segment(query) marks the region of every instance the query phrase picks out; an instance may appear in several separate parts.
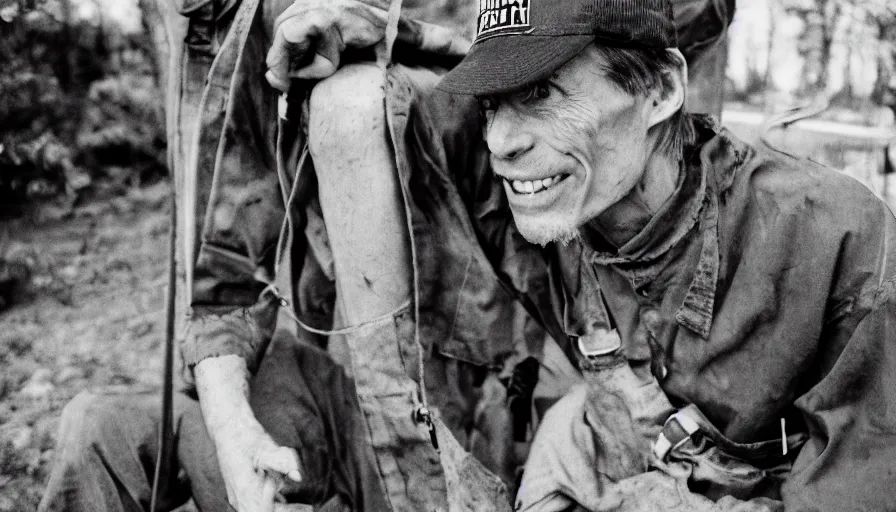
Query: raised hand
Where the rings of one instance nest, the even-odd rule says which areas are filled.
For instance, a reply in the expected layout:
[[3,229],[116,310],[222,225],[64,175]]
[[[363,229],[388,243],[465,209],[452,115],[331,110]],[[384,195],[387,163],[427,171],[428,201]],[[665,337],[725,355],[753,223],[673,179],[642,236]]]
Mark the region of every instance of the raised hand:
[[[374,46],[385,38],[385,32],[388,16],[388,2],[367,3],[356,0],[297,0],[276,19],[273,41],[266,60],[268,70],[265,76],[272,86],[284,92],[288,90],[291,78],[308,79],[321,79],[332,75],[338,69],[342,52],[347,48],[362,48]],[[404,18],[399,22],[397,40],[425,51],[446,55],[464,55],[470,44],[450,29]]]

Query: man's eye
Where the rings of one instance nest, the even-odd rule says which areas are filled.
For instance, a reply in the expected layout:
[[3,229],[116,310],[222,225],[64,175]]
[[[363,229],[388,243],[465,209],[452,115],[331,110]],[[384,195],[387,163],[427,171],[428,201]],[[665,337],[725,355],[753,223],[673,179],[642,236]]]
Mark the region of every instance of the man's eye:
[[550,85],[546,82],[539,82],[531,86],[523,93],[522,102],[525,103],[530,103],[534,101],[543,100],[550,96]]
[[495,98],[491,97],[479,97],[479,105],[480,109],[483,113],[496,110],[498,106],[498,103]]

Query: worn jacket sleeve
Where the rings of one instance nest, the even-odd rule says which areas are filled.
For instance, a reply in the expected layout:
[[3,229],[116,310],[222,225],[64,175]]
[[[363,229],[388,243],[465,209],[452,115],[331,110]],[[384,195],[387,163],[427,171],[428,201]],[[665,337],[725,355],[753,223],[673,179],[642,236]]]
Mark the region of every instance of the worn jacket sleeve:
[[245,358],[250,369],[255,369],[272,331],[277,306],[270,298],[258,299],[265,285],[256,276],[273,274],[273,253],[285,212],[275,165],[276,97],[256,68],[264,60],[268,45],[261,10],[246,9],[243,2],[188,2],[183,11],[190,21],[180,70],[179,85],[168,108],[174,112],[175,137],[171,148],[178,192],[179,235],[189,311],[187,329],[182,348],[184,363],[189,367],[208,357],[235,354]]
[[869,207],[855,208],[853,229],[843,235],[839,260],[841,274],[831,294],[828,316],[816,357],[818,368],[817,383],[796,401],[795,405],[804,413],[810,438],[797,458],[791,475],[782,491],[787,511],[891,510],[896,502],[896,355],[896,222],[886,205],[868,197],[860,203]]

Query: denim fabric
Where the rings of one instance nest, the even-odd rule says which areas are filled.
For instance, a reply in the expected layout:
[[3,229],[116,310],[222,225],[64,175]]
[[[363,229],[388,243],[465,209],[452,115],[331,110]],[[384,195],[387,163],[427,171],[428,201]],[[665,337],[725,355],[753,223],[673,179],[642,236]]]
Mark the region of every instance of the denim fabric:
[[[250,404],[258,420],[277,443],[297,449],[303,481],[298,484],[291,483],[282,492],[289,501],[361,511],[386,511],[386,498],[380,486],[352,384],[344,369],[309,339],[298,339],[281,329],[274,335],[269,352],[251,384]],[[56,457],[39,511],[139,511],[148,510],[152,478],[157,456],[161,393],[157,390],[107,389],[80,394],[64,409],[57,439]],[[212,442],[207,433],[197,400],[183,392],[174,394],[175,458],[163,463],[160,510],[174,509],[192,496],[201,511],[230,511]]]
[[[42,512],[85,511],[111,512],[142,511],[149,509],[151,485],[157,455],[161,395],[157,390],[137,391],[112,388],[79,394],[64,408],[60,424],[55,459],[46,489],[38,510]],[[162,510],[170,510],[184,503],[192,496],[202,510],[228,510],[227,498],[215,455],[213,443],[206,432],[197,400],[176,392],[174,397],[175,453],[176,459],[163,464],[162,483],[159,504]]]

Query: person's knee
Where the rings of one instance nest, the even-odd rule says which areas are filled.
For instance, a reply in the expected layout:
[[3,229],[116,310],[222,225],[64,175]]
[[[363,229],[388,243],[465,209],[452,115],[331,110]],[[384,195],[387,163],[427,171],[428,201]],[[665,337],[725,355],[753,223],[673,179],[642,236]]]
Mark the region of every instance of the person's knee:
[[332,156],[346,158],[355,150],[362,150],[364,142],[377,140],[373,135],[380,133],[385,134],[385,111],[384,76],[382,71],[378,66],[371,64],[353,64],[340,69],[337,73],[317,84],[312,91],[309,103],[309,147],[313,156],[318,160]]
[[66,448],[78,451],[110,443],[115,441],[117,426],[121,416],[121,408],[115,402],[114,398],[106,395],[93,393],[88,391],[82,391],[71,400],[64,408],[61,415],[59,439],[61,443],[67,444]]

